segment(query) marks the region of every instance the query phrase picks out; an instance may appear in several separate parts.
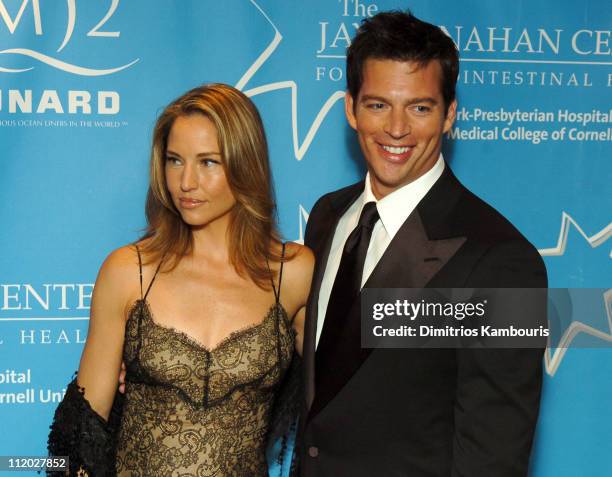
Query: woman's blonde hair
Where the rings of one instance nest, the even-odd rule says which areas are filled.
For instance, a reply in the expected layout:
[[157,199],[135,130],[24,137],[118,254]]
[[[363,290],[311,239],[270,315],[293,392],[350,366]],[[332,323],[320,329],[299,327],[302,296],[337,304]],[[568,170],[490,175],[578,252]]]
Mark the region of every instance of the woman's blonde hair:
[[150,182],[146,203],[147,226],[140,249],[145,256],[145,263],[151,263],[164,259],[164,270],[169,271],[176,267],[181,258],[191,253],[193,247],[191,229],[182,219],[169,194],[165,178],[165,162],[168,136],[176,118],[201,113],[216,126],[223,165],[229,186],[237,202],[231,212],[229,231],[229,259],[239,275],[248,275],[260,288],[269,289],[273,275],[266,261],[280,262],[282,257],[273,245],[279,240],[275,222],[275,203],[272,188],[267,144],[261,118],[255,106],[247,96],[233,87],[223,84],[208,84],[196,88],[186,93],[167,106],[159,117],[154,128],[150,164]]

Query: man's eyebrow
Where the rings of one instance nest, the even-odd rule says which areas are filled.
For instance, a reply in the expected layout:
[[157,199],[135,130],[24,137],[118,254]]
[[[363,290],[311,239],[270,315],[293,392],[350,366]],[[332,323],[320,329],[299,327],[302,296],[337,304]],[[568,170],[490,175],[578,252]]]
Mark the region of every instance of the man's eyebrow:
[[[409,105],[420,103],[428,103],[434,105],[438,104],[437,100],[431,97],[414,97],[416,98],[411,98],[405,103]],[[364,95],[360,98],[360,102],[373,101],[377,101],[387,103],[391,102],[389,100],[381,96],[373,95]]]
[[417,97],[415,98],[411,98],[408,102],[407,100],[407,104],[428,103],[434,105],[438,104],[438,102],[435,98],[429,97]]
[[381,96],[371,95],[364,95],[360,97],[360,102],[371,101],[376,101],[388,103],[389,101],[385,98]]

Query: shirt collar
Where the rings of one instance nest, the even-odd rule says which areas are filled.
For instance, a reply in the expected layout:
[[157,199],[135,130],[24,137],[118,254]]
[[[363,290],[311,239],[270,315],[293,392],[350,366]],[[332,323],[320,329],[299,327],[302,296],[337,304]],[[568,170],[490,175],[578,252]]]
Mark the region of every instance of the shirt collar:
[[399,230],[408,217],[442,174],[444,170],[445,164],[441,153],[439,158],[431,169],[414,181],[393,192],[378,201],[371,190],[370,177],[369,171],[366,176],[365,183],[365,189],[362,195],[362,204],[361,209],[367,203],[373,201],[377,203],[377,208],[382,224],[391,240]]

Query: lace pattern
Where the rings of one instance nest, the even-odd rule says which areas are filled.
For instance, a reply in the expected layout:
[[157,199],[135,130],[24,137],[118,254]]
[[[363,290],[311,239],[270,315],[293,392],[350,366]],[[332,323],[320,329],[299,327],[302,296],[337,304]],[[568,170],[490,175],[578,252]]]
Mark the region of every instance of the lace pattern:
[[[279,288],[274,287],[276,302],[261,322],[233,333],[212,349],[208,349],[183,332],[157,324],[145,299],[161,266],[161,261],[144,295],[142,284],[142,262],[137,246],[140,272],[141,299],[136,301],[131,309],[126,323],[123,359],[127,368],[125,398],[117,394],[108,423],[93,411],[74,379],[69,385],[64,399],[56,411],[48,443],[50,455],[68,455],[70,459],[70,475],[101,476],[240,476],[267,476],[265,450],[267,438],[283,436],[294,421],[298,368],[292,359],[295,345],[295,333],[279,300],[282,265],[279,276]],[[292,362],[292,372],[286,373]]]
[[119,438],[117,468],[119,475],[142,476],[148,475],[213,476],[267,476],[265,449],[272,406],[279,384],[291,361],[294,347],[294,332],[280,303],[274,304],[261,323],[235,332],[213,349],[208,349],[181,332],[158,324],[154,320],[148,305],[144,299],[136,302],[127,321],[124,360],[127,364],[126,401]]

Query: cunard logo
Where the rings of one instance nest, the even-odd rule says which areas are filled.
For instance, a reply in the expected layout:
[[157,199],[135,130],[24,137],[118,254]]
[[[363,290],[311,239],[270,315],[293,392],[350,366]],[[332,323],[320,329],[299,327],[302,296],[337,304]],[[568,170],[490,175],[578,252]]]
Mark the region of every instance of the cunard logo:
[[[17,47],[0,50],[0,73],[22,73],[33,70],[40,63],[71,74],[82,76],[101,76],[113,74],[128,68],[138,62],[138,58],[132,60],[128,63],[97,68],[64,60],[61,54],[68,44],[75,39],[75,27],[80,18],[76,0],[66,0],[66,26],[64,35],[55,52],[44,52],[29,48]],[[10,10],[3,0],[0,0],[0,35],[8,30],[8,34],[12,36],[26,28],[33,28],[34,36],[41,37],[45,35],[44,8],[48,2],[49,8],[58,9],[57,2],[52,2],[37,0],[22,0],[17,10],[14,6],[19,3],[14,1],[9,3]],[[102,17],[92,22],[91,27],[87,26],[86,37],[93,37],[120,38],[121,31],[112,31],[110,25],[113,17],[118,11],[120,0],[111,0],[108,8]],[[13,67],[10,62],[16,57],[28,59],[29,66],[24,67]],[[26,19],[32,19],[32,23],[25,23]]]

